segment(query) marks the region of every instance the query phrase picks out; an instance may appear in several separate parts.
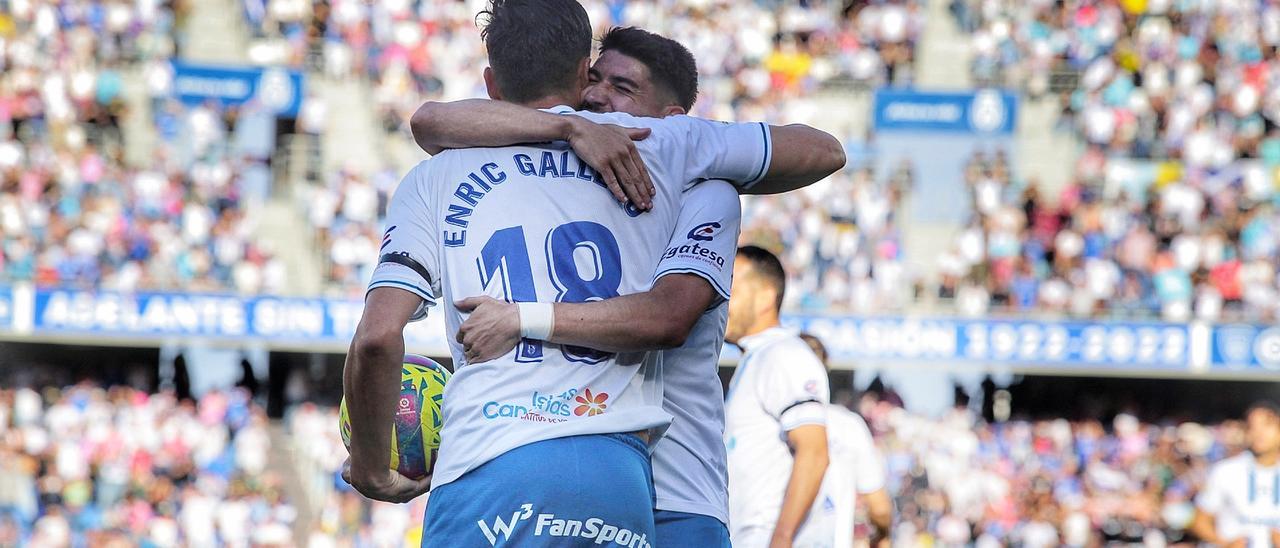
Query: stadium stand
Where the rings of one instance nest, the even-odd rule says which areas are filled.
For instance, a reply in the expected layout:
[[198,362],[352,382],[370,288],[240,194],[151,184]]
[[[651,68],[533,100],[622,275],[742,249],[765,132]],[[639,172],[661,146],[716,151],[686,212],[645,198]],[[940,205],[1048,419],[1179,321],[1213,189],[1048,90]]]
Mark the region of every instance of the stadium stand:
[[[1087,545],[1094,539],[1125,542],[1162,541],[1172,543],[1184,540],[1192,509],[1191,501],[1205,479],[1208,464],[1244,449],[1243,425],[1237,420],[1208,425],[1194,422],[1151,423],[1122,412],[1112,420],[1020,419],[989,423],[962,408],[936,419],[904,410],[891,390],[884,394],[865,394],[857,409],[867,420],[889,466],[889,490],[900,513],[893,538],[908,545],[933,544],[995,546],[1020,544],[1028,546]],[[290,431],[299,444],[298,466],[305,471],[309,492],[326,510],[311,538],[313,542],[331,542],[332,538],[383,538],[388,542],[417,542],[423,509],[414,505],[359,504],[339,477],[344,451],[332,425],[337,421],[337,409],[306,404],[292,411]],[[363,518],[338,519],[341,513]]]
[[[788,311],[862,316],[921,312],[938,316],[1088,319],[1108,328],[1107,353],[1141,320],[1260,323],[1276,319],[1280,244],[1275,185],[1280,166],[1280,6],[1274,2],[1046,1],[952,0],[952,23],[972,36],[970,50],[958,53],[975,85],[1007,86],[1051,109],[1049,129],[1071,142],[1075,162],[1026,172],[1016,165],[1026,149],[978,146],[955,176],[967,189],[968,220],[947,234],[925,268],[911,262],[909,200],[922,184],[915,163],[875,163],[876,135],[856,122],[840,127],[850,167],[821,184],[787,196],[744,198],[743,239],[779,250],[788,270]],[[317,296],[359,299],[375,257],[385,205],[404,167],[382,157],[365,163],[335,157],[335,118],[370,118],[381,142],[408,147],[406,121],[420,102],[482,96],[483,48],[473,24],[480,0],[244,0],[248,62],[300,68],[315,80],[296,120],[297,147],[279,145],[302,176],[282,178],[236,129],[255,113],[174,101],[172,62],[187,54],[189,1],[118,3],[91,0],[67,5],[13,1],[0,16],[0,284],[123,292],[290,294],[316,276]],[[306,501],[284,497],[286,478],[263,464],[271,446],[259,407],[238,390],[214,391],[191,403],[117,386],[77,385],[37,392],[0,385],[0,545],[242,543],[316,546],[395,545],[417,541],[425,500],[404,506],[369,503],[340,480],[343,451],[332,407],[303,403],[287,414],[288,451]],[[1094,540],[1177,543],[1209,463],[1241,450],[1242,426],[1134,418],[985,421],[964,410],[937,419],[908,412],[892,400],[867,398],[860,405],[891,465],[891,489],[902,515],[894,535],[905,543],[1087,545]],[[599,29],[636,24],[686,43],[700,61],[702,91],[693,114],[718,119],[812,120],[818,96],[866,110],[869,89],[917,83],[929,3],[915,0],[862,2],[757,0],[584,1]],[[302,227],[320,268],[298,268],[262,226]],[[1215,374],[1235,374],[1238,361],[1268,363],[1249,353],[1227,357],[1232,334],[1213,325],[1213,354],[1199,360]],[[293,214],[276,220],[260,205],[279,185]],[[359,90],[357,113],[325,92]],[[302,506],[316,510],[308,530],[295,530]],[[1190,371],[1188,352],[1160,376]],[[1124,375],[1155,366],[1116,360]],[[1265,342],[1261,324],[1242,347]],[[1048,344],[1031,347],[1051,363]]]
[[[1275,127],[1280,118],[1280,90],[1273,76],[1276,47],[1280,45],[1280,7],[1267,3],[1233,2],[1191,3],[1140,0],[1111,3],[1081,2],[989,2],[954,0],[951,8],[961,26],[973,32],[973,70],[975,82],[1019,86],[1032,95],[1063,94],[1064,125],[1074,127],[1088,143],[1116,154],[1142,158],[1179,158],[1191,167],[1223,167],[1236,158],[1276,157]],[[1056,73],[1073,73],[1074,86],[1053,85]]]
[[[3,281],[128,291],[143,289],[234,290],[242,293],[279,292],[285,275],[269,249],[251,241],[255,217],[246,204],[264,193],[269,184],[256,160],[231,135],[241,112],[207,106],[186,107],[166,98],[173,74],[167,63],[182,35],[175,30],[181,6],[88,3],[83,10],[56,11],[53,5],[21,3],[3,18],[9,29],[0,58],[4,67],[0,89],[0,221],[4,234],[0,265]],[[126,116],[144,117],[164,144],[137,166],[125,160],[126,141],[140,136],[123,132]],[[126,85],[144,78],[151,100],[150,115],[127,112]]]
[[1098,541],[1164,545],[1186,541],[1184,530],[1193,515],[1192,499],[1205,479],[1208,464],[1243,448],[1243,427],[1232,420],[1219,425],[1146,423],[1128,414],[1119,414],[1109,424],[1097,419],[1074,421],[1059,419],[987,423],[963,408],[936,419],[911,414],[890,402],[867,395],[859,406],[875,434],[889,466],[890,488],[900,515],[894,535],[895,541],[911,545],[936,544],[986,546],[1086,546]]
[[[1074,315],[1162,316],[1169,319],[1270,318],[1275,251],[1267,175],[1280,135],[1242,130],[1272,127],[1265,59],[1276,40],[1263,22],[1276,18],[1274,5],[1252,18],[1229,6],[1199,10],[1151,6],[1138,18],[1120,6],[1067,5],[1057,11],[1035,4],[980,4],[958,1],[951,6],[961,27],[975,29],[974,77],[991,71],[1034,92],[1054,69],[1073,66],[1085,75],[1070,97],[1063,124],[1079,126],[1084,141],[1092,144],[1073,183],[1055,197],[1014,176],[1008,162],[976,159],[964,176],[974,192],[974,217],[933,273],[911,271],[901,262],[903,238],[894,216],[912,186],[910,166],[879,174],[858,165],[802,195],[758,199],[746,203],[747,235],[788,249],[785,258],[796,276],[791,304],[801,310],[866,311],[956,300],[960,312],[1068,310]],[[260,218],[244,204],[264,191],[251,163],[220,143],[233,132],[238,113],[169,102],[162,92],[171,84],[161,62],[175,50],[182,7],[160,6],[48,19],[44,8],[13,11],[6,57],[7,130],[0,137],[0,218],[6,235],[1,268],[5,279],[54,286],[278,293],[289,275],[269,244],[253,238]],[[701,60],[703,87],[697,114],[728,119],[784,118],[793,99],[841,82],[909,82],[914,46],[923,23],[920,6],[911,2],[866,5],[826,21],[824,3],[738,8],[725,18],[730,3],[678,3],[670,14],[644,2],[591,5],[599,27],[634,23],[685,39]],[[477,95],[479,82],[463,68],[483,53],[472,32],[473,7],[460,2],[376,3],[367,12],[347,2],[311,5],[278,1],[244,4],[247,22],[263,45],[256,53],[305,68],[310,61],[332,77],[369,77],[381,115],[395,131],[422,98],[447,99]],[[323,277],[331,293],[356,295],[369,270],[369,253],[396,173],[343,171],[322,177],[303,205],[324,261]],[[139,167],[124,161],[122,74],[141,69],[151,91],[151,123],[162,141],[190,143],[189,147],[163,147]],[[1224,47],[1209,22],[1246,20],[1254,30]],[[313,100],[298,121],[303,135],[323,132],[324,106]],[[1199,78],[1176,76],[1204,64],[1202,57],[1225,47],[1212,74]],[[1179,165],[1141,164],[1107,157],[1114,154],[1181,158]],[[1221,130],[1257,139],[1220,144],[1210,121],[1232,122]],[[1264,159],[1221,175],[1219,156]],[[1098,130],[1108,116],[1156,132]],[[697,21],[724,27],[732,41],[708,41]],[[1218,95],[1218,90],[1254,90],[1255,98]],[[1100,134],[1134,135],[1120,147]],[[105,30],[97,48],[89,32]],[[1096,21],[1105,32],[1081,30]],[[1243,194],[1243,212],[1232,205]]]
[[[796,97],[830,81],[855,81],[870,85],[888,82],[910,82],[915,43],[923,25],[919,3],[912,1],[894,1],[842,8],[842,2],[822,1],[811,2],[651,1],[607,2],[584,2],[599,33],[611,26],[638,26],[662,33],[687,45],[699,60],[703,88],[695,114],[720,119],[760,119],[785,108],[785,99]],[[311,4],[286,0],[246,0],[244,12],[259,44],[259,61],[316,67],[331,76],[366,78],[373,83],[378,111],[388,128],[402,128],[423,98],[450,100],[484,95],[479,72],[469,68],[484,65],[484,49],[475,32],[475,16],[484,3],[439,1],[358,3],[341,0]]]
[[282,497],[282,477],[267,470],[268,439],[265,413],[240,390],[208,392],[195,401],[176,399],[172,393],[150,394],[122,386],[103,387],[84,383],[62,388],[45,388],[40,392],[25,388],[0,390],[0,412],[3,435],[0,446],[0,541],[8,545],[55,546],[109,546],[113,545],[194,546],[225,545],[285,546],[293,544],[291,528],[297,509]]

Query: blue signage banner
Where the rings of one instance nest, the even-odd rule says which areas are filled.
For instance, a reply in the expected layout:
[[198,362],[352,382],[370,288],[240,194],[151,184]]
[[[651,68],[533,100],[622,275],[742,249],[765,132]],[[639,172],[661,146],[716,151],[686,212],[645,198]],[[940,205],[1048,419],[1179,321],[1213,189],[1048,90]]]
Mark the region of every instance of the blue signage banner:
[[987,89],[968,92],[925,92],[907,89],[882,88],[876,91],[874,99],[874,128],[878,131],[940,132],[992,135],[1009,135],[1014,132],[1017,118],[1018,102],[1016,95],[1004,90]]
[[12,288],[5,286],[0,286],[0,331],[7,331],[13,329],[14,325],[14,296]]
[[843,361],[922,362],[996,364],[1025,367],[1142,369],[1147,370],[1186,370],[1190,365],[1190,327],[1184,324],[1148,323],[1109,323],[885,317],[879,318],[793,316],[784,319],[785,324],[817,336],[823,340],[834,359]]
[[174,67],[173,93],[181,102],[191,105],[212,101],[225,106],[236,106],[253,101],[279,116],[290,117],[296,116],[303,100],[305,80],[302,72],[279,68],[244,67],[194,64],[175,62]]
[[[351,340],[363,311],[363,301],[350,300],[262,297],[250,298],[213,294],[147,293],[130,294],[61,290],[40,290],[35,293],[33,327],[35,333],[147,338],[184,337],[250,339],[260,339],[278,343],[321,343],[346,344]],[[411,325],[405,336],[409,341],[438,352],[447,352],[442,321],[437,316]]]
[[1280,327],[1238,324],[1217,326],[1212,329],[1210,347],[1210,368],[1216,372],[1229,371],[1262,372],[1271,371],[1280,371]]
[[[1280,370],[1280,327],[1232,324],[1197,330],[1190,324],[1151,322],[1101,322],[978,319],[896,316],[870,317],[790,315],[782,317],[784,325],[816,335],[826,343],[834,362],[855,365],[931,363],[965,366],[1000,365],[1025,369],[1068,369],[1191,373],[1198,365],[1208,365],[1211,372]],[[307,347],[322,351],[339,351],[350,342],[363,311],[363,302],[357,299],[296,298],[153,292],[132,294],[58,289],[38,289],[15,308],[14,290],[0,285],[0,332],[27,325],[34,336],[108,338],[154,340],[199,338],[232,341],[260,341],[276,347]],[[432,314],[426,321],[411,323],[405,334],[413,352],[443,355],[450,351],[441,314]],[[1211,349],[1193,358],[1192,347]],[[1212,340],[1193,345],[1193,337],[1207,337]],[[730,360],[737,354],[730,349],[724,357]]]

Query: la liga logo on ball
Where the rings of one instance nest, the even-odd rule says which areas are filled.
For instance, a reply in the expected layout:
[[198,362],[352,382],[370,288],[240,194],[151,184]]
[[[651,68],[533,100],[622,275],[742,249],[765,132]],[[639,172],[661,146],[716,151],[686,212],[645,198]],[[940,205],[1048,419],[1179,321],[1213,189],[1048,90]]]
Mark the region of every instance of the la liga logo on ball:
[[408,396],[402,396],[399,401],[399,408],[396,415],[413,415],[415,412],[414,402]]
[[[390,467],[407,477],[416,479],[424,477],[431,471],[440,443],[440,433],[443,423],[441,411],[443,391],[451,375],[445,367],[423,356],[409,354],[405,356],[402,365],[401,391],[398,398],[393,422],[389,426],[392,432],[391,444]],[[352,429],[344,396],[340,405],[339,429],[344,445],[350,448]]]
[[594,393],[588,388],[574,398],[579,405],[574,409],[575,416],[594,416],[605,412],[609,395],[603,392]]

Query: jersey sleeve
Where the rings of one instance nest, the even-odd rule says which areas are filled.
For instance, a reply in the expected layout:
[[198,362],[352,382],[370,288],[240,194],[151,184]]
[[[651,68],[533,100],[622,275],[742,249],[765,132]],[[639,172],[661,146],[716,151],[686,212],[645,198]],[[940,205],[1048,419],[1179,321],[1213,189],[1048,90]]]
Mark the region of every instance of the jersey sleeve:
[[795,344],[776,344],[768,349],[767,363],[772,365],[768,381],[762,384],[760,397],[766,412],[776,418],[784,431],[789,431],[804,425],[826,425],[826,404],[829,399],[829,385],[824,367],[807,347],[797,340]]
[[[571,114],[582,116],[598,123],[616,124],[626,127],[647,127],[653,130],[649,138],[637,142],[637,147],[642,153],[651,172],[658,171],[670,176],[669,184],[689,185],[705,179],[724,179],[740,189],[748,189],[763,179],[769,168],[772,158],[772,142],[768,124],[761,122],[735,123],[713,121],[682,115],[659,119],[635,117],[621,113],[599,114],[579,111]],[[651,162],[662,162],[661,166],[653,166]]]
[[1202,489],[1195,499],[1195,507],[1204,513],[1217,515],[1226,508],[1228,494],[1226,487],[1229,483],[1225,477],[1225,468],[1221,466],[1212,469]]
[[411,318],[412,322],[426,317],[428,308],[435,305],[440,291],[439,232],[430,194],[430,159],[419,164],[404,177],[388,205],[386,226],[381,245],[378,262],[369,285],[369,291],[381,287],[391,287],[411,292],[422,299],[422,303]]
[[859,415],[852,415],[850,422],[850,437],[854,459],[854,466],[856,487],[859,494],[868,494],[876,491],[884,487],[886,482],[886,473],[884,463],[864,420]]
[[733,265],[736,251],[741,218],[741,207],[738,195],[733,186],[721,180],[712,180],[698,184],[684,193],[684,200],[672,238],[659,263],[654,277],[655,281],[668,274],[693,274],[706,280],[721,299],[729,300]]
[[[676,138],[663,143],[669,147],[682,147],[685,151],[682,177],[690,181],[712,178],[724,179],[732,182],[741,189],[748,189],[763,179],[768,170],[772,157],[772,143],[768,125],[762,122],[738,123],[716,122],[682,115],[665,118],[676,134]],[[677,157],[668,151],[663,157]]]

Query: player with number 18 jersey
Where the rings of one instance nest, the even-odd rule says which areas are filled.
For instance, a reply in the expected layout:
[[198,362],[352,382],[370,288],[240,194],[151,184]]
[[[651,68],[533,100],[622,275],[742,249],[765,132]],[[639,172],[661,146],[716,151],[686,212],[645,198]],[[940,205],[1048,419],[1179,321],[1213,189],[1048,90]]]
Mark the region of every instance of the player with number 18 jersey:
[[442,304],[456,370],[444,394],[441,445],[432,480],[433,489],[454,481],[509,450],[538,441],[585,434],[622,433],[666,427],[671,418],[662,408],[657,366],[642,355],[613,355],[589,349],[524,340],[506,357],[470,365],[454,337],[463,319],[452,303],[469,296],[487,295],[513,302],[581,302],[646,291],[675,228],[685,189],[705,178],[724,178],[745,186],[758,181],[768,169],[770,148],[768,127],[763,124],[725,124],[681,116],[658,120],[611,114],[576,113],[564,106],[549,112],[584,116],[596,122],[653,129],[650,137],[636,144],[657,189],[652,211],[643,213],[617,203],[593,170],[562,144],[450,150],[416,166],[404,179],[390,203],[381,258],[369,288],[394,287],[412,291],[424,300],[416,318],[424,316],[428,306]]

